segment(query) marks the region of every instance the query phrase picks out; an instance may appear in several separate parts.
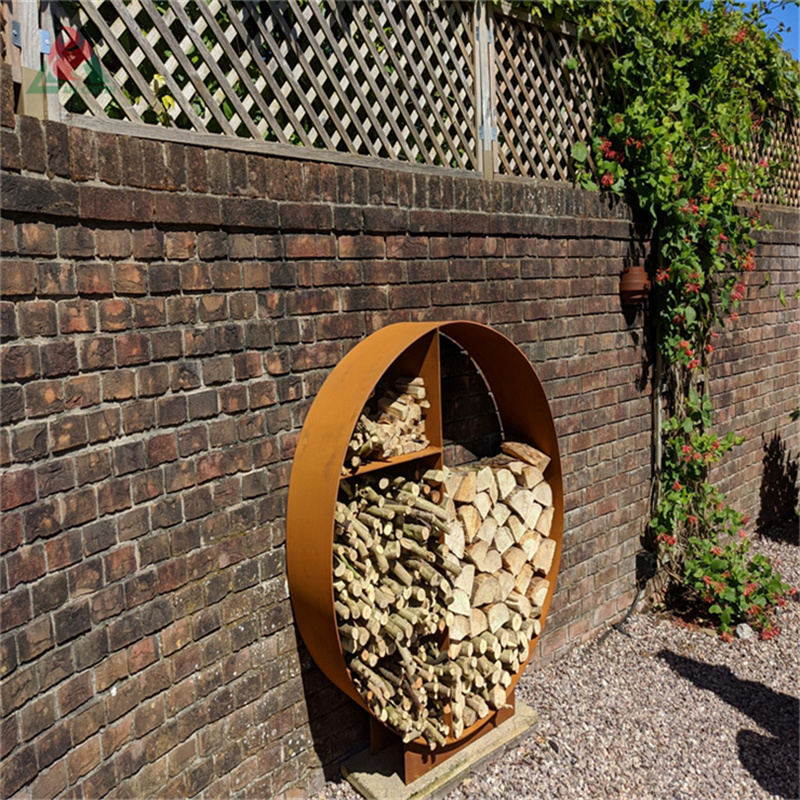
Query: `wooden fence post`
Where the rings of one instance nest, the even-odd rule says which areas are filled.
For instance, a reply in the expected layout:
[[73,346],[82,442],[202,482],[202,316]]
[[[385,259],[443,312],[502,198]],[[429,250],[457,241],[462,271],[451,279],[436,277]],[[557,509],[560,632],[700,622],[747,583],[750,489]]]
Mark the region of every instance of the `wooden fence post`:
[[496,134],[495,111],[493,19],[491,0],[480,0],[475,5],[475,22],[474,27],[476,40],[474,49],[476,62],[476,111],[479,136],[478,149],[479,165],[485,179],[491,180],[495,172],[496,150]]
[[45,96],[44,74],[42,70],[42,41],[39,22],[40,16],[39,0],[14,0],[12,15],[12,49],[17,48],[19,53],[20,77],[21,86],[17,112],[23,114],[41,119],[45,118]]

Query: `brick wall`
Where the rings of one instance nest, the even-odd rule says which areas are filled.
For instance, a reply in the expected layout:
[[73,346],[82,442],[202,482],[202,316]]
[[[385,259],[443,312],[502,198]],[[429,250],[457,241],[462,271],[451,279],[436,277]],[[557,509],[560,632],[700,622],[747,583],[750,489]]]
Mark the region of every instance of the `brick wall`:
[[[0,581],[0,688],[2,797],[103,796],[302,796],[318,787],[342,755],[365,742],[365,718],[313,665],[295,633],[285,577],[284,512],[292,455],[305,414],[323,380],[345,352],[371,331],[398,320],[468,318],[490,323],[526,350],[544,383],[561,441],[566,495],[565,549],[557,593],[538,655],[540,663],[596,632],[626,609],[633,597],[635,552],[645,520],[650,464],[650,402],[641,319],[627,320],[618,306],[619,275],[624,264],[644,257],[627,209],[567,186],[482,180],[444,173],[321,164],[135,139],[12,116],[5,93],[0,138],[2,165],[2,433],[2,513]],[[745,422],[796,443],[784,418],[798,387],[787,334],[798,335],[796,303],[783,310],[772,289],[752,313],[760,380],[742,369],[743,333],[729,337],[730,368],[722,392],[730,409],[758,408]],[[461,460],[496,441],[496,429],[471,366],[454,347],[445,349],[444,370],[451,458]],[[738,490],[745,505],[757,503],[759,450],[740,450]],[[772,278],[787,281],[797,254],[772,233]],[[778,216],[787,232],[798,217]]]

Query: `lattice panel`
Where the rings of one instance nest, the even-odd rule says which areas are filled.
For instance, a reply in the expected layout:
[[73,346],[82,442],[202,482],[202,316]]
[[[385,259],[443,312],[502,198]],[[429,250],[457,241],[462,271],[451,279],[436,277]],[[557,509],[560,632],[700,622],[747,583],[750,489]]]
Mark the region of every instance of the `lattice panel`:
[[[498,151],[499,171],[504,174],[558,180],[570,180],[570,148],[575,141],[590,140],[594,101],[601,87],[606,58],[601,47],[576,40],[570,36],[536,27],[515,17],[495,15],[495,48]],[[575,58],[579,67],[571,70],[566,68],[565,61]]]
[[77,28],[97,57],[81,62],[59,87],[60,104],[72,113],[334,150],[348,153],[466,169],[477,168],[472,6],[468,3],[416,0],[345,3],[316,0],[288,0],[268,2],[129,0],[75,0],[54,7],[56,33]]
[[762,154],[758,154],[753,160],[755,161],[762,156],[768,160],[782,163],[775,185],[763,197],[764,202],[800,208],[800,119],[774,111],[770,116],[775,125],[771,144]]

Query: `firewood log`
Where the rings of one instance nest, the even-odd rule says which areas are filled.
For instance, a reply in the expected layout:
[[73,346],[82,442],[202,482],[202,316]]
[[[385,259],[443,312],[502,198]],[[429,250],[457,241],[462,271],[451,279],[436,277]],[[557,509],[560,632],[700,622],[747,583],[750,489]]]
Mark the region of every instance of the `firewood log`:
[[548,580],[544,578],[534,578],[532,581],[525,594],[533,606],[543,607],[550,585]]
[[493,504],[488,492],[482,492],[484,493],[477,494],[472,502],[472,504],[478,512],[482,521],[486,518],[493,505]]
[[449,523],[448,531],[445,535],[444,539],[445,543],[456,558],[462,560],[464,556],[464,551],[466,543],[465,531],[463,525],[457,521],[454,520]]
[[544,536],[549,536],[555,511],[555,509],[551,506],[543,511],[535,527],[537,531],[541,533]]
[[498,527],[497,521],[492,517],[488,515],[482,522],[475,536],[475,540],[484,541],[491,545]]
[[505,570],[501,570],[493,575],[497,579],[499,587],[499,596],[498,598],[501,602],[506,600],[509,595],[515,588],[515,576]]
[[515,579],[515,590],[521,594],[526,594],[534,573],[532,566],[529,563],[525,563],[521,568]]
[[528,559],[524,550],[518,547],[509,547],[502,553],[502,558],[503,564],[508,571],[514,576],[518,575]]
[[529,464],[544,472],[550,462],[550,458],[540,451],[527,444],[516,442],[503,442],[501,448],[504,452],[513,457]]
[[490,511],[490,516],[497,522],[499,526],[505,525],[512,512],[504,502],[496,502]]
[[533,499],[545,507],[551,506],[553,502],[553,496],[551,487],[546,481],[542,481],[533,488]]
[[473,503],[477,493],[477,477],[475,472],[468,472],[463,478],[457,490],[453,495],[453,498],[456,503]]
[[485,613],[477,608],[473,607],[471,611],[470,623],[470,636],[472,639],[488,629],[488,624]]
[[520,548],[523,550],[528,560],[532,561],[539,547],[542,538],[540,534],[534,531],[529,530],[524,534],[519,543]]
[[532,496],[530,491],[519,487],[511,493],[507,499],[506,503],[519,517],[523,521],[526,519],[531,508],[531,504],[533,501]]
[[470,504],[460,505],[457,511],[458,517],[464,529],[466,543],[471,543],[474,539],[482,523],[480,516],[476,508]]
[[471,601],[473,607],[478,607],[497,602],[500,596],[500,589],[498,581],[493,575],[485,573],[480,573],[475,575],[474,586]]
[[486,613],[488,628],[491,633],[494,633],[498,630],[508,621],[510,616],[508,607],[504,603],[496,602],[486,607],[485,613]]
[[555,553],[556,547],[556,542],[552,539],[543,539],[540,544],[537,550],[532,563],[535,572],[546,575],[550,571]]
[[503,526],[498,528],[495,534],[493,543],[494,547],[502,556],[514,543],[514,538],[511,531],[508,527]]

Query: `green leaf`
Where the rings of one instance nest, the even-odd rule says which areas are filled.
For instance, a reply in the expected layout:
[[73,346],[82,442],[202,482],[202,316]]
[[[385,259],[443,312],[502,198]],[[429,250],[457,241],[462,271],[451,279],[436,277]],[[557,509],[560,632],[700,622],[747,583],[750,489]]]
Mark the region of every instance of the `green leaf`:
[[564,60],[564,65],[567,69],[572,70],[577,69],[578,65],[577,59],[573,57]]
[[579,163],[585,163],[588,155],[588,150],[585,144],[581,142],[575,142],[571,149],[571,153],[574,160]]
[[785,308],[786,306],[786,302],[785,293],[783,289],[782,288],[779,292],[779,299],[781,303]]
[[691,325],[695,322],[697,317],[695,309],[691,306],[687,306],[685,310],[685,316],[687,324]]
[[718,615],[722,614],[722,607],[718,604],[713,604],[708,610],[710,614],[714,614]]
[[693,429],[693,425],[692,420],[688,418],[684,420],[683,424],[683,428],[684,432],[689,433],[691,433]]

